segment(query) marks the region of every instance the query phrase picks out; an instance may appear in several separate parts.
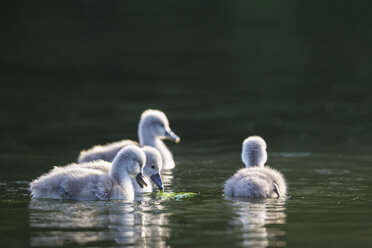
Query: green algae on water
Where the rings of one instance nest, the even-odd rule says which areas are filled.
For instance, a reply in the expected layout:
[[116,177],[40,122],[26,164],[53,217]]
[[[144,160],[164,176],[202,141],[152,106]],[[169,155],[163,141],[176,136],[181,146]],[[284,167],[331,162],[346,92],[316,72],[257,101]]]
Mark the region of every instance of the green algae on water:
[[157,198],[167,199],[178,200],[187,199],[195,197],[198,194],[191,192],[184,192],[174,193],[162,192],[158,192],[156,195]]

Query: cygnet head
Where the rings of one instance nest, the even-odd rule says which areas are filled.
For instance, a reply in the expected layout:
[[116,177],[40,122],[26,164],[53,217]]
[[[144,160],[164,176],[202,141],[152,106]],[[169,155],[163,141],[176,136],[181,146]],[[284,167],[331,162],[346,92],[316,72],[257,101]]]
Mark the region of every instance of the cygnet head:
[[138,132],[139,137],[141,144],[144,138],[143,136],[149,136],[153,138],[158,137],[162,139],[169,139],[177,143],[180,142],[180,138],[170,129],[168,120],[166,116],[162,111],[149,109],[142,113],[139,125]]
[[242,160],[246,166],[247,168],[252,166],[263,167],[265,163],[267,160],[267,154],[266,150],[267,146],[266,143],[261,137],[257,136],[251,136],[244,140],[242,147],[242,151],[241,156]]
[[125,170],[129,176],[135,178],[139,186],[142,188],[147,185],[143,178],[143,168],[146,162],[146,156],[142,149],[137,146],[131,145],[120,150],[113,160],[112,165],[111,173],[119,180],[124,177],[123,175]]
[[162,168],[162,158],[160,153],[155,148],[148,146],[146,146],[141,149],[145,152],[146,158],[146,163],[144,168],[143,171],[144,176],[151,179],[154,183],[158,186],[159,190],[163,190],[163,186],[162,179],[160,173],[160,172]]

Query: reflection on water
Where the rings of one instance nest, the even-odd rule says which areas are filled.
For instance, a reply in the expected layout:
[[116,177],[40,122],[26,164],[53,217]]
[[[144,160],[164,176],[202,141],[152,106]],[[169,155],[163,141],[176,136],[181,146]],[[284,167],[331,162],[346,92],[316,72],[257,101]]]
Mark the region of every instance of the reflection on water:
[[169,236],[168,219],[169,214],[167,214],[160,201],[153,200],[147,196],[143,196],[142,201],[134,202],[115,201],[105,202],[64,202],[52,200],[31,200],[30,205],[31,246],[57,246],[73,244],[86,245],[100,244],[105,243],[108,245],[114,241],[116,245],[123,245],[131,247],[166,247],[166,240]]
[[[172,187],[173,177],[174,179],[173,172],[170,170],[164,170],[166,171],[162,171],[161,173],[164,189],[166,191],[167,191]],[[154,188],[157,190],[157,187]]]
[[[360,236],[360,230],[371,230],[371,180],[370,165],[372,161],[370,156],[359,155],[337,156],[333,154],[322,154],[312,153],[311,157],[285,158],[278,156],[271,156],[272,163],[276,168],[285,169],[285,175],[290,185],[289,190],[290,200],[231,200],[221,198],[222,184],[235,168],[227,168],[226,164],[230,161],[229,155],[215,153],[213,158],[198,156],[193,157],[185,156],[180,158],[183,164],[172,171],[165,172],[164,179],[167,191],[176,192],[184,191],[199,192],[198,197],[182,201],[153,199],[154,194],[146,194],[137,198],[135,202],[113,201],[87,202],[74,202],[51,200],[29,200],[28,180],[3,180],[0,184],[1,213],[4,213],[1,224],[3,230],[0,234],[3,246],[34,247],[157,247],[278,247],[287,245],[293,247],[323,247],[325,243],[345,247],[355,247],[352,237],[361,237],[357,247],[369,247],[371,236]],[[324,232],[325,225],[334,232]],[[34,168],[28,168],[29,173]]]
[[[73,244],[85,245],[105,242],[109,245],[114,242],[117,245],[122,245],[136,247],[167,247],[166,242],[170,235],[169,222],[168,218],[170,214],[162,204],[161,200],[151,198],[151,194],[145,194],[141,195],[136,195],[136,202],[116,201],[103,201],[71,202],[55,200],[40,200],[32,199],[29,204],[30,214],[31,240],[31,246],[59,246]],[[173,175],[172,171],[162,171],[163,182],[166,189],[170,189],[173,179]]]
[[131,244],[140,247],[166,247],[166,239],[169,238],[169,223],[168,218],[169,214],[164,213],[164,207],[158,202],[152,201],[148,202],[142,203],[135,207],[128,205],[121,205],[116,208],[110,209],[109,218],[109,229],[116,243],[119,244],[127,245]]
[[[281,224],[285,224],[286,220],[285,207],[285,200],[271,199],[267,199],[263,200],[239,201],[229,202],[235,215],[232,221],[229,223],[230,227],[241,234],[243,242],[242,247],[265,247],[269,246],[278,247],[286,246],[286,242],[277,240],[279,236],[283,236],[285,233],[281,228]],[[272,224],[280,224],[272,228]]]

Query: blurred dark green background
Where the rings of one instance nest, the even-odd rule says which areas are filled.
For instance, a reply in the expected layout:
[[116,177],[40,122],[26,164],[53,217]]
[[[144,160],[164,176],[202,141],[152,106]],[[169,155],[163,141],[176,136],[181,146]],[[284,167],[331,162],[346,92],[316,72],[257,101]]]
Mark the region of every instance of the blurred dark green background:
[[[149,247],[163,247],[157,241],[180,247],[189,247],[195,243],[208,247],[245,246],[236,242],[256,240],[256,232],[271,246],[312,247],[371,247],[371,197],[372,96],[372,1],[189,1],[123,1],[101,0],[28,1],[2,0],[0,6],[0,236],[3,247],[49,246],[112,246],[116,240],[110,235],[125,234],[128,219],[145,218],[151,221],[135,227],[150,233]],[[141,112],[148,108],[159,108],[167,114],[172,128],[183,140],[177,145],[168,143],[175,157],[177,166],[167,190],[199,192],[200,196],[188,202],[162,201],[156,199],[135,203],[110,219],[110,213],[120,210],[122,204],[81,203],[35,202],[29,200],[28,183],[54,166],[74,162],[80,150],[98,144],[126,138],[137,139],[137,125]],[[282,204],[260,203],[256,209],[250,205],[236,206],[222,197],[222,183],[241,166],[240,153],[242,139],[254,134],[263,136],[268,144],[269,164],[283,172],[289,183],[289,199]],[[87,207],[92,213],[85,218],[92,222],[85,226],[79,213],[87,213]],[[131,245],[142,247],[144,234],[138,233],[141,238]],[[230,223],[235,219],[242,220],[244,225]],[[123,239],[125,245],[133,241]]]
[[372,148],[371,137],[371,46],[372,42],[371,21],[371,2],[362,1],[135,1],[86,0],[82,1],[2,1],[0,20],[1,33],[0,46],[0,115],[0,153],[4,155],[26,153],[42,156],[62,152],[70,160],[75,158],[79,149],[96,144],[124,138],[136,138],[136,130],[140,113],[147,108],[159,108],[166,112],[175,131],[179,133],[186,144],[203,141],[212,149],[222,143],[236,147],[247,135],[258,134],[264,136],[277,149],[325,151],[332,150],[353,150],[369,152]]

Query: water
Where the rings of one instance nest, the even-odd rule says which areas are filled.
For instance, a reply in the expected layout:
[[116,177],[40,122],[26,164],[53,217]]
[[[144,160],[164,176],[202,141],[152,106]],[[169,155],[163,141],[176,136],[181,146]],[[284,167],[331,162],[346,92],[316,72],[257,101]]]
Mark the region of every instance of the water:
[[371,211],[370,164],[372,157],[355,155],[347,156],[336,154],[290,153],[269,153],[271,163],[286,175],[289,186],[289,198],[285,200],[263,200],[225,199],[222,193],[222,182],[240,166],[238,150],[235,157],[222,155],[214,159],[201,159],[200,156],[190,155],[178,156],[176,169],[165,174],[165,186],[168,191],[189,191],[199,193],[194,199],[172,200],[157,199],[153,193],[137,197],[135,202],[112,201],[106,202],[66,202],[55,200],[30,200],[27,191],[28,181],[2,181],[1,186],[2,233],[9,233],[2,239],[16,246],[55,247],[62,246],[113,247],[187,247],[197,244],[204,247],[223,247],[229,245],[236,247],[255,247],[340,246],[347,247],[355,245],[355,238],[359,247],[367,246],[371,241]]
[[[370,247],[372,243],[372,168],[372,145],[371,64],[370,54],[372,41],[370,3],[328,2],[223,1],[203,2],[196,1],[155,3],[104,1],[27,2],[20,4],[2,1],[1,25],[4,35],[0,42],[0,237],[3,247],[331,247]],[[96,144],[114,141],[124,138],[137,139],[137,125],[141,112],[148,108],[159,108],[167,113],[172,128],[182,139],[178,145],[168,143],[176,161],[176,168],[164,175],[166,190],[172,192],[196,192],[196,198],[180,200],[157,199],[154,194],[139,195],[134,202],[113,201],[105,202],[68,202],[52,200],[31,200],[27,189],[30,181],[55,166],[75,161],[80,150]],[[241,141],[252,134],[263,136],[268,144],[269,165],[283,172],[288,182],[288,200],[259,200],[225,199],[222,190],[224,181],[243,165],[240,159]]]

